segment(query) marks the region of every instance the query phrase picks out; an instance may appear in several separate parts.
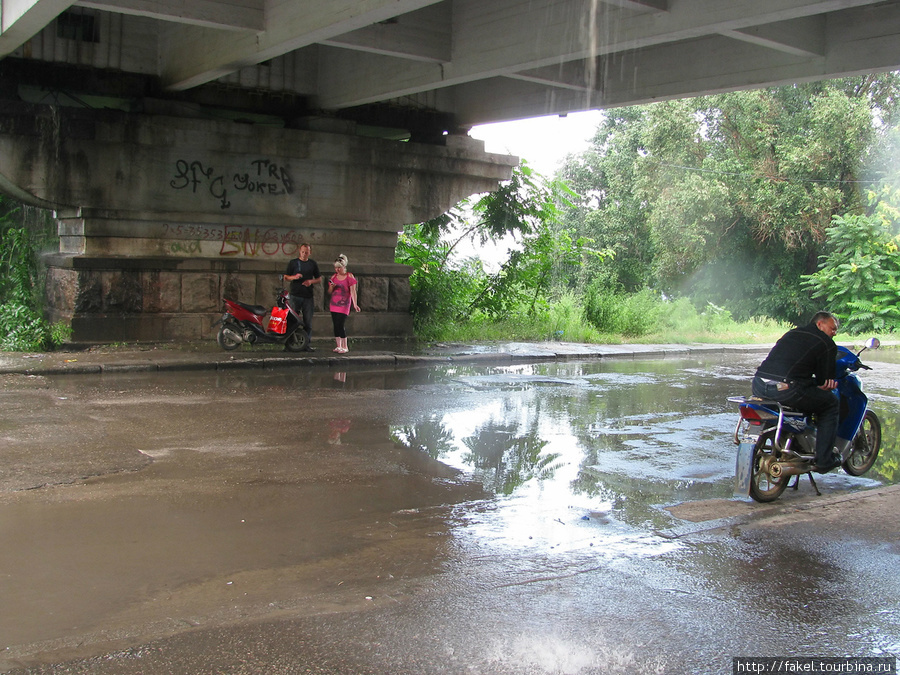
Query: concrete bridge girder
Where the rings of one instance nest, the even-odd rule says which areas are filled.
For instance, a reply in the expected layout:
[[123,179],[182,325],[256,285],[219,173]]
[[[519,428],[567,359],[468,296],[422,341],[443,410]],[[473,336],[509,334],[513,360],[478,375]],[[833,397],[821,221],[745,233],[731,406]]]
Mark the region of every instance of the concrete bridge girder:
[[[300,0],[289,2],[199,0],[189,3],[177,0],[6,0],[0,7],[0,55],[158,77],[163,91],[185,92],[208,84],[296,95],[331,113],[385,104],[432,109],[447,115],[460,127],[519,118],[900,68],[900,0],[491,0]],[[480,92],[494,88],[500,93],[484,100]]]
[[[346,0],[281,2],[200,0],[189,3],[173,0],[8,0],[2,4],[1,55],[152,74],[170,91],[184,91],[212,82],[291,93],[313,99],[318,108],[333,111],[413,97],[407,104],[428,105],[453,116],[461,126],[635,102],[900,68],[900,0],[512,0]],[[495,97],[502,106],[470,108],[474,95],[492,80],[503,86],[518,83],[524,98]],[[67,11],[92,19],[90,41],[60,29],[58,17]],[[697,64],[707,64],[706,77],[697,78]],[[527,96],[538,89],[543,96]]]

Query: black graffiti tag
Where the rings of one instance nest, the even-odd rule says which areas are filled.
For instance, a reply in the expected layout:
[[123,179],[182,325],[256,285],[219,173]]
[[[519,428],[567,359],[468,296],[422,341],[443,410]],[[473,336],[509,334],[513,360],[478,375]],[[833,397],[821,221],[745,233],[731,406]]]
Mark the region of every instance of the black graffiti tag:
[[[233,186],[235,190],[262,195],[284,195],[293,193],[293,181],[287,168],[269,159],[259,159],[249,162],[252,168],[248,173],[233,173]],[[179,160],[175,161],[175,174],[169,185],[178,191],[188,189],[195,194],[204,187],[208,193],[219,201],[222,209],[230,208],[231,204],[228,198],[229,189],[226,185],[225,175],[216,173],[213,167],[204,168],[203,162],[197,161]]]
[[214,168],[205,169],[200,161],[189,162],[185,160],[177,160],[175,164],[175,177],[170,181],[170,185],[173,189],[180,190],[190,188],[191,192],[196,194],[200,185],[207,184],[207,189],[210,195],[219,200],[221,209],[230,208],[231,204],[227,197],[227,190],[224,186],[224,176],[220,175],[213,178]]
[[291,194],[293,190],[293,182],[286,167],[281,166],[269,159],[260,159],[250,162],[255,170],[242,174],[238,173],[234,174],[234,189],[261,194],[276,195]]

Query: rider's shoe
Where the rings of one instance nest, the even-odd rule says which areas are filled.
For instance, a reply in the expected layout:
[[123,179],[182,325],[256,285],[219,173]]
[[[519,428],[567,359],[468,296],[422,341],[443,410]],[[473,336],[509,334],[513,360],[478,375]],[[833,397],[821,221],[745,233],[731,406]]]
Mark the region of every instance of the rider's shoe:
[[817,462],[813,468],[813,471],[822,474],[827,473],[840,466],[843,462],[841,456],[836,453],[833,453],[829,461],[822,464]]

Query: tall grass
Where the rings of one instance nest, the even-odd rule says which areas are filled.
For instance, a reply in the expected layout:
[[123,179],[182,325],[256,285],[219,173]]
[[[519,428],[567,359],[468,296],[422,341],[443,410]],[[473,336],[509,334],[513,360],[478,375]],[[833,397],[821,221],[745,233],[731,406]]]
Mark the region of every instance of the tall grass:
[[466,321],[428,326],[427,333],[420,332],[420,337],[427,340],[466,342],[485,341],[559,341],[596,344],[647,343],[718,343],[749,344],[773,342],[792,326],[766,317],[738,323],[726,311],[711,305],[699,312],[688,300],[667,301],[646,292],[604,298],[595,308],[605,320],[600,327],[588,320],[579,296],[569,291],[551,301],[545,310],[530,315],[518,313],[502,320],[475,315]]

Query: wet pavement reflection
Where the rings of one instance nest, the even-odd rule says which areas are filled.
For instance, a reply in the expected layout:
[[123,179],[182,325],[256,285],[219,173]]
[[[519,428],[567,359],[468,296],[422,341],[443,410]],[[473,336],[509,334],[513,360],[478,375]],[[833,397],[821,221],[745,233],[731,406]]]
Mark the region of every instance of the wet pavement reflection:
[[[0,668],[98,655],[104,647],[177,639],[184,631],[219,630],[248,621],[298,621],[311,639],[328,624],[348,632],[345,666],[375,641],[397,645],[398,654],[372,656],[371,672],[655,672],[702,672],[713,661],[730,667],[730,655],[750,653],[893,653],[900,649],[900,617],[891,600],[899,583],[885,578],[884,565],[896,563],[897,550],[883,547],[852,558],[843,543],[817,541],[813,525],[775,533],[744,523],[740,533],[711,529],[687,538],[669,535],[688,521],[712,521],[756,507],[731,498],[737,413],[726,397],[747,392],[760,354],[628,360],[546,361],[499,365],[447,364],[401,368],[372,366],[70,376],[53,378],[6,376],[0,389],[0,436],[6,440],[0,484],[0,589],[5,610],[0,622]],[[817,480],[824,497],[897,482],[900,360],[886,351],[866,358],[875,369],[861,376],[883,427],[882,453],[872,472],[859,479],[835,472]],[[436,661],[414,659],[407,644],[428,625],[446,637],[426,650]],[[813,491],[805,484],[781,498],[787,503],[809,499]],[[706,504],[691,517],[673,508],[684,502]],[[464,628],[479,622],[492,628],[474,639]],[[704,644],[687,646],[699,630],[710,634]],[[509,609],[527,605],[527,617]]]
[[[641,529],[663,528],[672,524],[671,515],[660,507],[681,501],[732,497],[734,449],[731,439],[737,416],[735,407],[725,401],[728,396],[747,393],[747,375],[756,365],[757,358],[730,358],[701,361],[682,359],[534,364],[492,369],[435,369],[448,386],[488,394],[480,406],[430,416],[415,425],[392,425],[392,435],[399,442],[474,475],[498,500],[498,512],[508,508],[521,516],[502,515],[504,537],[515,537],[517,519],[529,523],[522,529],[532,535],[535,520],[572,522],[573,518],[608,525],[614,522]],[[854,489],[895,482],[898,453],[896,430],[900,409],[896,386],[897,365],[879,363],[877,376],[865,372],[867,390],[885,428],[880,459],[868,476],[855,478],[838,473],[819,479],[823,489]]]

